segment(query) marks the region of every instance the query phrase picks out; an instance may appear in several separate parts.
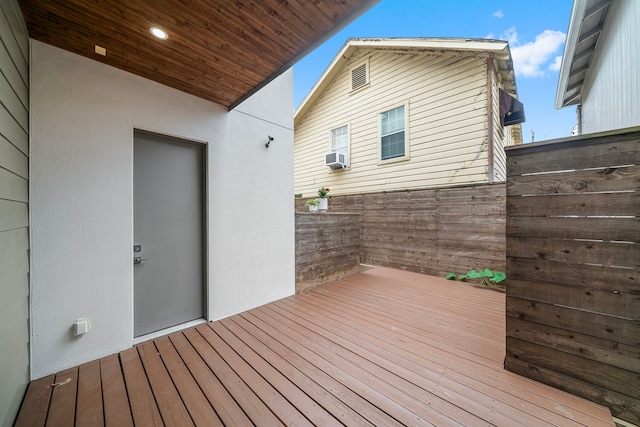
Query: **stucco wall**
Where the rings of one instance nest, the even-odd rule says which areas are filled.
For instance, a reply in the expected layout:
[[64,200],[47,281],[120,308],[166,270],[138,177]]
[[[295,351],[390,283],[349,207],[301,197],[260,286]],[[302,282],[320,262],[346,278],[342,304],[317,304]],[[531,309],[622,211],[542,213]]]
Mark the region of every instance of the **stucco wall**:
[[640,126],[640,81],[637,71],[640,67],[640,56],[637,52],[640,44],[640,2],[633,0],[623,0],[612,3],[608,12],[603,32],[598,42],[598,47],[587,74],[583,88],[582,103],[582,132],[583,134]]
[[[208,144],[208,313],[210,321],[221,318],[294,293],[293,138],[292,73],[288,71],[230,113],[220,106],[136,76],[32,40],[31,203],[32,233],[32,377],[37,378],[49,373],[130,347],[133,342],[133,224],[132,159],[133,129],[141,129]],[[74,338],[70,332],[73,320],[86,316],[92,320],[92,330],[86,335]],[[268,134],[275,138],[268,150],[264,145]]]

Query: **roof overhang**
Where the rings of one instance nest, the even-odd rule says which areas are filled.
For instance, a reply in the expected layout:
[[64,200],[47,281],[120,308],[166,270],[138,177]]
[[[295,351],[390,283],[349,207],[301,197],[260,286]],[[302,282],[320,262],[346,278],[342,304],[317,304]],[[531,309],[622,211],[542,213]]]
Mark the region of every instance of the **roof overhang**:
[[574,0],[569,25],[568,33],[563,54],[555,103],[556,109],[572,105],[576,105],[582,103],[582,88],[594,55],[598,47],[598,41],[603,30],[608,9],[614,0]]
[[297,109],[294,116],[294,123],[298,123],[337,75],[359,49],[370,49],[413,52],[427,52],[433,54],[449,54],[454,53],[470,55],[477,54],[492,57],[494,61],[496,71],[501,75],[503,89],[517,98],[517,90],[512,58],[507,41],[484,39],[443,38],[352,38],[347,41]]
[[[250,2],[222,0],[167,0],[160,2],[153,0],[18,0],[31,38],[124,70],[227,107],[233,108],[290,67],[300,58],[376,3],[379,0],[350,0],[284,1],[254,0]],[[166,40],[155,39],[150,33],[151,26],[157,26],[165,30],[169,36]],[[96,46],[107,50],[105,57],[98,52]]]

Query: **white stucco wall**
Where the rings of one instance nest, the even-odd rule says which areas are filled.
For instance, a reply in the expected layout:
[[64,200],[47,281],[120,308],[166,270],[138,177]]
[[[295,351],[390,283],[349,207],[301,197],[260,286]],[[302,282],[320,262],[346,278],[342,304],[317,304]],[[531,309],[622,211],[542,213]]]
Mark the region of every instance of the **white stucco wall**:
[[[32,379],[128,348],[133,344],[133,227],[132,156],[133,132],[136,128],[206,143],[208,147],[209,319],[216,320],[292,294],[295,290],[294,252],[292,72],[287,72],[231,112],[218,105],[65,51],[31,40],[31,212],[32,266]],[[86,335],[74,338],[70,332],[74,319],[90,317],[93,329]],[[268,150],[264,145],[268,134],[275,138]]]
[[582,134],[632,127],[640,125],[640,79],[637,74],[640,67],[640,56],[637,51],[640,44],[640,3],[636,0],[621,0],[612,3],[608,12],[603,32],[599,40],[597,49],[584,82],[582,96]]

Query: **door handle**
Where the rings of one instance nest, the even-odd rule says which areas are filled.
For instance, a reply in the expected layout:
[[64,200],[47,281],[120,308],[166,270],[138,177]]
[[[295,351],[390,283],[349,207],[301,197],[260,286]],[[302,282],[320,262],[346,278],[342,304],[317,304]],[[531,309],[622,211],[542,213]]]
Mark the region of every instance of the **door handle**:
[[141,257],[134,257],[134,265],[142,264],[143,262],[148,260]]

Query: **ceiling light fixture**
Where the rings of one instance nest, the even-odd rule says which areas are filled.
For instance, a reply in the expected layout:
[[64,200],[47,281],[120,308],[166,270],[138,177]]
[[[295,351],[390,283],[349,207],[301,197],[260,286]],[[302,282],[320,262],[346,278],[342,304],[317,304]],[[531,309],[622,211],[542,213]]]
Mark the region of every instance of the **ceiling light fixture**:
[[151,27],[150,30],[151,34],[160,39],[165,40],[169,37],[168,36],[167,32],[160,28],[153,26],[155,27]]

